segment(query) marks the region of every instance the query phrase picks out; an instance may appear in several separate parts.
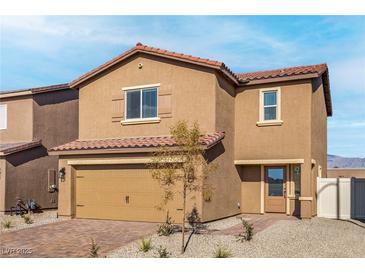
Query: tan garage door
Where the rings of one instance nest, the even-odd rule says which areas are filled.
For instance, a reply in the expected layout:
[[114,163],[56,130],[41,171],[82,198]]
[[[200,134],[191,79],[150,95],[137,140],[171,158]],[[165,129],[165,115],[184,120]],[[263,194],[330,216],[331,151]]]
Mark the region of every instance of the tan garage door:
[[100,165],[98,166],[80,166],[76,168],[76,217],[81,218],[108,219],[119,220],[140,221],[163,222],[166,218],[166,213],[168,209],[170,215],[176,222],[180,221],[182,201],[177,194],[172,202],[171,200],[163,210],[157,208],[161,204],[163,192],[158,182],[152,179],[151,172],[142,165]]

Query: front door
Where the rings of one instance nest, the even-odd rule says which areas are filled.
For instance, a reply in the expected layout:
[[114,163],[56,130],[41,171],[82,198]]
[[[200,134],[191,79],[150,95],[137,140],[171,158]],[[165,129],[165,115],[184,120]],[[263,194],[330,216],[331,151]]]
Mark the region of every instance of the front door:
[[285,167],[265,167],[265,212],[285,213],[285,195],[286,191],[285,187],[286,177],[286,171]]

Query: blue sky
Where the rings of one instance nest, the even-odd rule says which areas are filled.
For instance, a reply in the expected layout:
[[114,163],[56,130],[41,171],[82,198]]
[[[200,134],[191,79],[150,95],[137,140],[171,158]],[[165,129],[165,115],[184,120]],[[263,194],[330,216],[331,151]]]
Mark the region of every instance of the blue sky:
[[354,157],[365,157],[365,17],[345,16],[327,16],[323,17],[307,16],[194,16],[184,17],[156,16],[65,16],[48,17],[32,16],[30,17],[1,17],[0,56],[0,90],[23,88],[67,82],[75,78],[135,45],[139,41],[145,44],[183,53],[224,61],[234,72],[242,72],[326,62],[329,66],[334,116],[328,119],[328,153]]

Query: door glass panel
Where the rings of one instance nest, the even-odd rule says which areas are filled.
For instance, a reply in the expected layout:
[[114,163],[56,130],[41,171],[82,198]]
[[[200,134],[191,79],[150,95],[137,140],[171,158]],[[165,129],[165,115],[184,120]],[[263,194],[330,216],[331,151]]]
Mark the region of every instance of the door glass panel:
[[268,191],[268,195],[271,196],[283,196],[284,178],[284,168],[267,168]]

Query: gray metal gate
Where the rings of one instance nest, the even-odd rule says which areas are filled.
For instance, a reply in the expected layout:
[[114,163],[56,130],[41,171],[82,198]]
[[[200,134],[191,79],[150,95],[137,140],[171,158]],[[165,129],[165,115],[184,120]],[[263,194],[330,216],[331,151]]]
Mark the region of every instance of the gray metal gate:
[[365,219],[365,178],[352,178],[351,183],[351,217],[354,219]]

